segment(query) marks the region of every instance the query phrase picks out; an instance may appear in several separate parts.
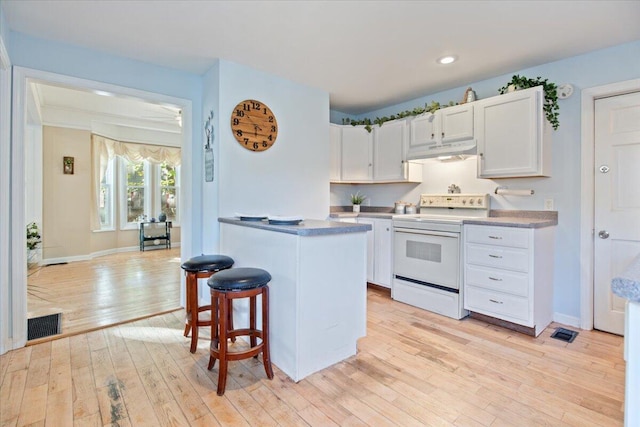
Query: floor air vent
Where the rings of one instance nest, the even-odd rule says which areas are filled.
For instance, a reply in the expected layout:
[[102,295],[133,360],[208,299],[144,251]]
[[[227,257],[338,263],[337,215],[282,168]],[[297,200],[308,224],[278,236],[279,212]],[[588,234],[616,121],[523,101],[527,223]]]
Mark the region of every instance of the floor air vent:
[[32,340],[46,337],[59,334],[61,333],[61,312],[56,314],[33,318],[28,319],[28,340]]
[[556,328],[555,332],[552,333],[551,337],[557,339],[570,343],[573,342],[575,338],[578,334],[578,332],[569,330],[564,328]]

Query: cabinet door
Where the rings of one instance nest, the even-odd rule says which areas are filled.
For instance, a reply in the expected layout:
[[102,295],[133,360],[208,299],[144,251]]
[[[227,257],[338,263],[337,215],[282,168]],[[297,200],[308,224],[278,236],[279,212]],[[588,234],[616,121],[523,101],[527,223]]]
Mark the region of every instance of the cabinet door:
[[475,127],[477,140],[478,160],[478,178],[504,177],[537,176],[541,174],[541,154],[542,112],[541,108],[542,96],[542,87],[537,87],[490,98],[477,102],[475,106]]
[[342,142],[341,177],[342,181],[367,181],[372,179],[372,135],[362,126],[346,126],[342,128]]
[[341,148],[342,130],[341,126],[332,124],[330,126],[330,182],[339,182],[341,179]]
[[392,180],[401,180],[405,179],[405,167],[404,163],[405,157],[405,143],[407,132],[407,124],[405,120],[388,122],[379,127],[374,127],[373,164],[373,179],[377,181]]
[[449,107],[438,110],[441,118],[441,137],[443,142],[451,142],[472,139],[474,136],[474,125],[473,114],[474,108],[473,104],[466,104],[464,105]]
[[371,225],[371,230],[367,232],[367,282],[375,283],[374,265],[375,255],[375,249],[374,251],[375,243],[376,228],[375,226],[376,220],[370,219],[358,218],[357,222],[359,223]]
[[436,116],[430,113],[426,113],[412,119],[410,123],[410,135],[409,150],[413,151],[417,151],[437,144],[440,139],[436,137],[438,129],[436,129]]
[[379,219],[375,221],[375,235],[374,252],[375,250],[374,277],[375,283],[384,287],[391,288],[392,276],[392,246],[392,221],[385,219]]

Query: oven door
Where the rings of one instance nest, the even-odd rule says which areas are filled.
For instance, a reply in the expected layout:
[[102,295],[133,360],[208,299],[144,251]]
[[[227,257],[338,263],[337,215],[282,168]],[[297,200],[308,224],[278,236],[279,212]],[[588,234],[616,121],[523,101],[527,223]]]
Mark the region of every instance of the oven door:
[[418,284],[455,292],[459,292],[460,278],[460,233],[410,229],[395,227],[394,232],[394,278]]

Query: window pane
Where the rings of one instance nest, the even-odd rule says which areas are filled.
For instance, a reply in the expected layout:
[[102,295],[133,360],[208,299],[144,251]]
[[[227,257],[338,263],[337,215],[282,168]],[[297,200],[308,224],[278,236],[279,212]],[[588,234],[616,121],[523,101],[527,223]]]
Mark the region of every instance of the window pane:
[[160,204],[161,212],[165,213],[168,221],[173,221],[177,223],[178,201],[176,189],[176,176],[177,170],[175,166],[164,163],[160,165],[160,196],[161,194]]
[[144,200],[145,192],[143,187],[137,187],[127,186],[127,222],[133,222],[137,221],[140,216],[144,214],[144,207],[145,205]]
[[110,161],[100,183],[100,191],[98,203],[98,211],[100,219],[100,224],[102,229],[110,228],[113,224],[113,161]]
[[168,221],[176,221],[177,203],[176,189],[168,187],[161,187],[161,211],[166,214]]
[[126,162],[126,175],[127,185],[126,189],[127,199],[127,222],[136,222],[141,216],[145,214],[145,171],[144,162],[132,163],[134,162]]
[[135,163],[127,162],[127,186],[139,186],[143,187],[145,185],[144,162]]

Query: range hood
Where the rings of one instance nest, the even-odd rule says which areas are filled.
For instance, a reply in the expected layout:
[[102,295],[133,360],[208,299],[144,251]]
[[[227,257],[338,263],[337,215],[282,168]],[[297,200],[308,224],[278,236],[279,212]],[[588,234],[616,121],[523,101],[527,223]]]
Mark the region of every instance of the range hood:
[[407,160],[414,160],[436,158],[446,156],[469,155],[473,155],[477,153],[475,139],[469,140],[450,142],[443,142],[435,144],[423,144],[414,146],[410,146],[407,156]]

